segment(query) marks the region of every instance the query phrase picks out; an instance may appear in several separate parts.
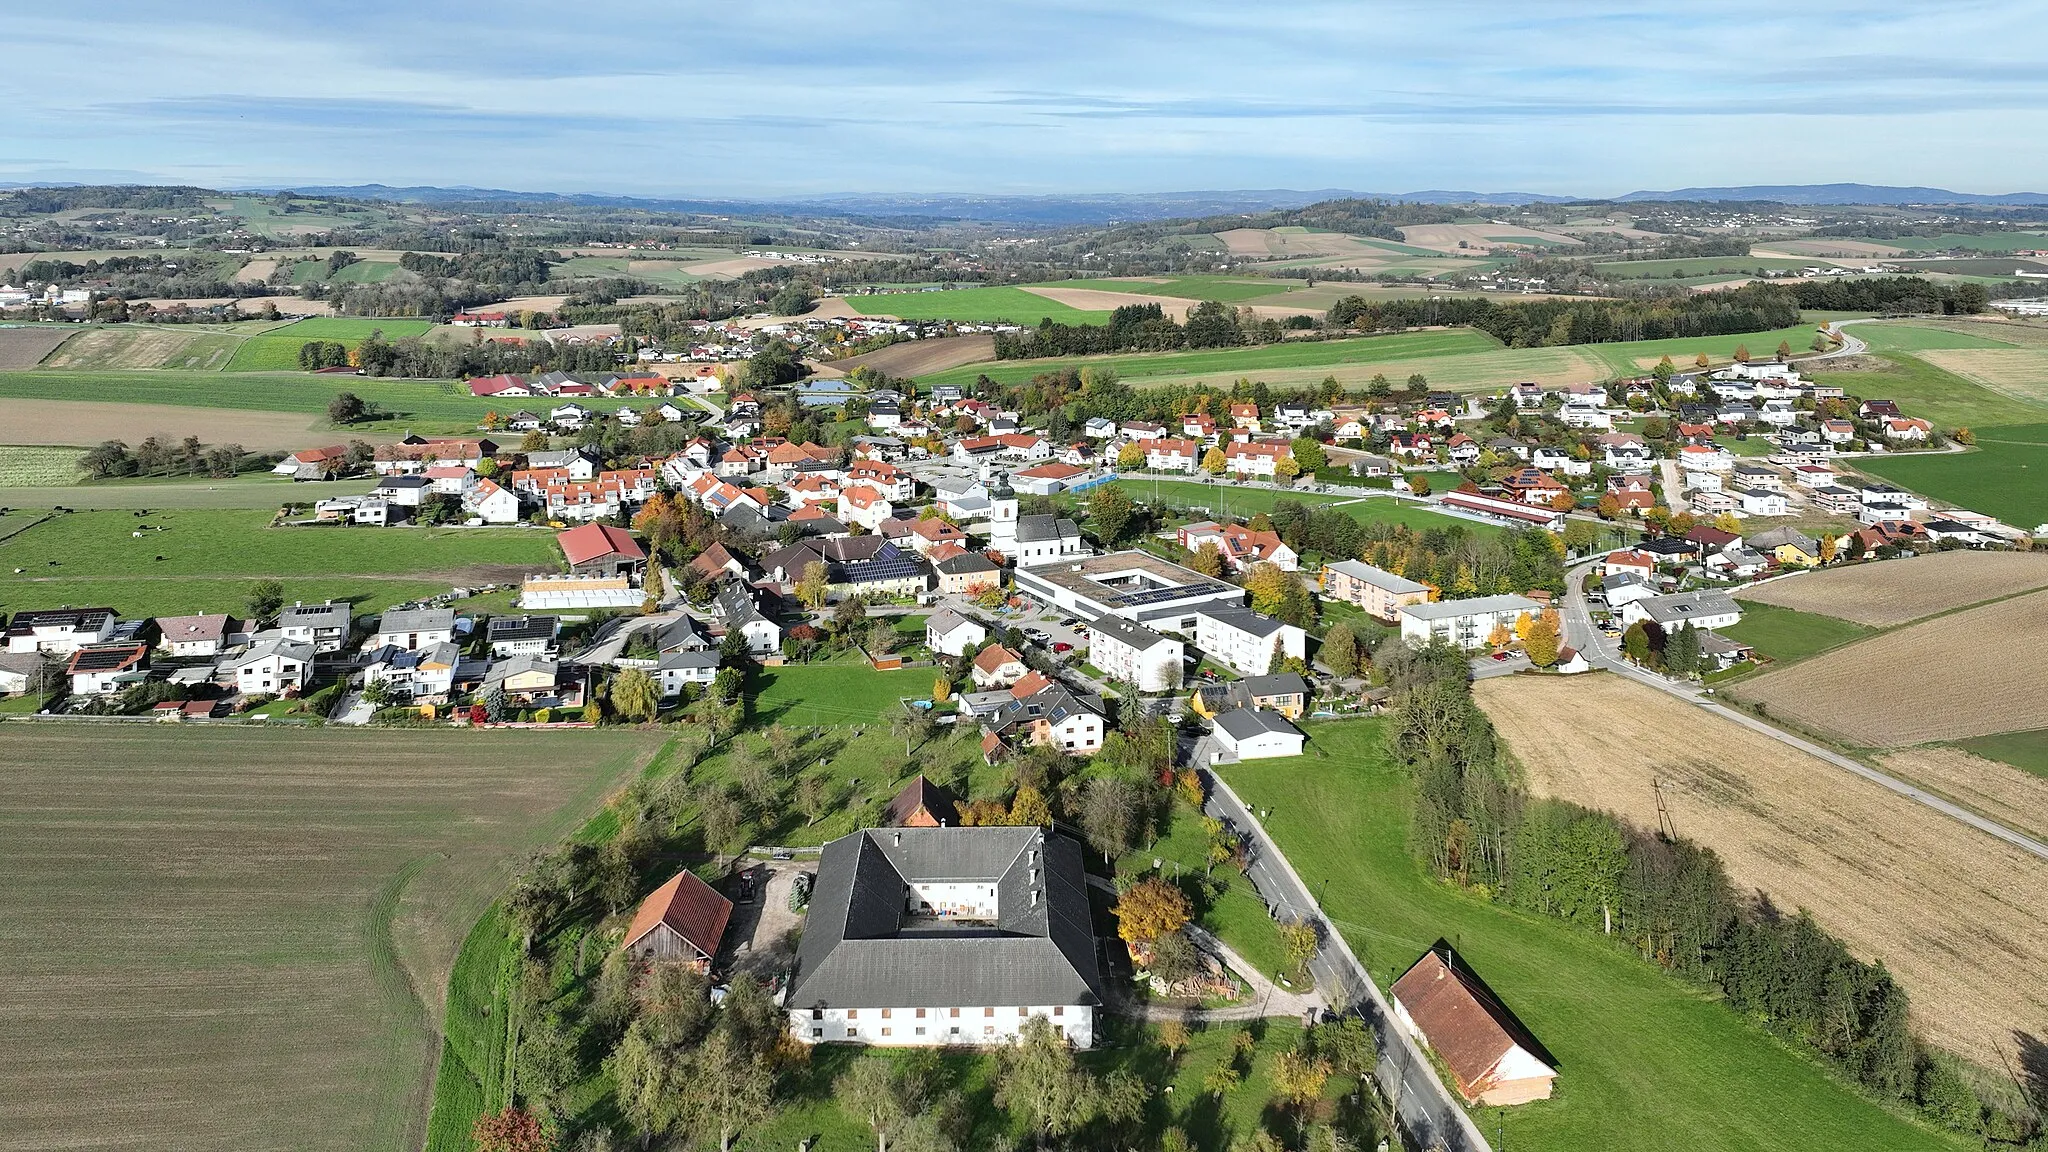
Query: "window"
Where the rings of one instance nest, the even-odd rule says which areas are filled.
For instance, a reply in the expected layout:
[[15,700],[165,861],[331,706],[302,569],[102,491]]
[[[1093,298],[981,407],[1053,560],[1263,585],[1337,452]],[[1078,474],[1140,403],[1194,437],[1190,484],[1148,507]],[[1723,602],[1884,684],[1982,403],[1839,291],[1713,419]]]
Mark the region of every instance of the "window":
[[823,1010],[819,1008],[813,1008],[811,1018],[814,1020],[823,1020]]
[[995,1028],[992,1024],[984,1027],[984,1036],[992,1036],[995,1032]]
[[1053,1006],[1052,1015],[1057,1018],[1063,1016],[1064,1006]]
[[960,1009],[956,1007],[948,1009],[950,1019],[951,1018],[958,1018],[960,1014]]
[[985,1018],[992,1018],[995,1014],[995,1007],[985,1007],[984,1012]]
[[921,1019],[925,1018],[927,1014],[927,1010],[924,1008],[919,1008],[915,1010],[916,1018]]
[[885,1026],[880,1029],[880,1035],[883,1037],[888,1037],[892,1035],[892,1028]]
[[949,1034],[953,1036],[958,1036],[960,1033],[960,1027],[954,1026],[949,1028]]
[[1055,1034],[1060,1036],[1064,1036],[1064,1025],[1056,1024],[1052,1026]]
[[892,1009],[884,1008],[880,1012],[881,1018],[886,1019],[890,1019],[892,1015]]
[[857,1019],[858,1015],[858,1009],[848,1009],[846,1013],[846,1019],[850,1021]]
[[824,1030],[821,1028],[811,1028],[811,1035],[814,1040],[821,1040],[823,1037]]
[[920,1026],[915,1029],[915,1035],[920,1036],[924,1036],[926,1032],[926,1028]]
[[859,1031],[854,1027],[850,1025],[846,1028],[846,1038],[852,1039],[857,1037]]

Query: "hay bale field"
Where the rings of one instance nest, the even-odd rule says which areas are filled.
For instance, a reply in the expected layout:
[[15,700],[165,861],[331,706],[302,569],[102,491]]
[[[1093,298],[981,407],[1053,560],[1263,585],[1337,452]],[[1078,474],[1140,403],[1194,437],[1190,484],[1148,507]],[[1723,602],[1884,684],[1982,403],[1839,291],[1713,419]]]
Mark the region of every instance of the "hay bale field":
[[2038,591],[1891,631],[1731,686],[1730,694],[1768,707],[1770,715],[1813,729],[1850,746],[1885,749],[2013,731],[2039,725],[2043,695],[2048,695],[2048,663],[2023,650],[2030,639],[2048,635],[2048,591]]
[[1477,697],[1527,771],[1534,791],[1616,813],[1644,827],[1657,827],[1655,778],[1680,834],[1714,848],[1737,886],[1760,889],[1782,908],[1804,907],[1863,959],[1883,959],[1913,998],[1915,1024],[1930,1041],[1996,1068],[1999,1044],[2011,1051],[2013,1029],[2048,1035],[2048,983],[2015,976],[2048,970],[2048,863],[1897,794],[1647,686],[1606,674],[1564,678],[1507,677],[1475,684]]
[[75,330],[52,325],[42,326],[0,328],[0,370],[32,369],[75,334]]
[[1935,746],[1907,750],[1882,757],[1879,762],[1887,771],[1937,791],[1951,800],[2037,838],[2048,841],[2048,778],[2034,775],[2015,767],[1956,748]]
[[895,377],[913,377],[994,359],[994,336],[987,334],[907,341],[847,359],[830,362],[830,367],[843,373],[850,373],[861,367],[869,367]]
[[1897,560],[1848,566],[1776,580],[1737,592],[1737,599],[1836,617],[1873,627],[1891,627],[1935,614],[2048,586],[2048,553],[1950,551]]
[[153,1147],[210,1150],[285,1148],[349,1152],[419,1148],[447,973],[461,941],[528,851],[561,838],[649,760],[658,743],[644,733],[475,733],[28,724],[14,721],[0,738],[0,785],[8,799],[8,833],[0,839],[0,968],[8,973],[5,1043],[0,1050],[0,1147]]

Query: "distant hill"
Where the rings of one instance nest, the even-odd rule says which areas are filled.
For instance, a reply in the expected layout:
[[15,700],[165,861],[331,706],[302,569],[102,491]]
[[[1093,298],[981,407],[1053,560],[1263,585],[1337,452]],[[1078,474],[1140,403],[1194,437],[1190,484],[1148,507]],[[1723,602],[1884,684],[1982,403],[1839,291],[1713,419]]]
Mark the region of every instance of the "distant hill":
[[2026,205],[2048,205],[2048,194],[2031,192],[1996,194],[1971,194],[1930,187],[1879,186],[1851,183],[1816,185],[1763,185],[1724,187],[1698,187],[1661,191],[1637,191],[1615,198],[1622,202],[1655,201],[1743,201],[1772,202],[1790,205],[1868,205],[1879,206],[1919,204]]

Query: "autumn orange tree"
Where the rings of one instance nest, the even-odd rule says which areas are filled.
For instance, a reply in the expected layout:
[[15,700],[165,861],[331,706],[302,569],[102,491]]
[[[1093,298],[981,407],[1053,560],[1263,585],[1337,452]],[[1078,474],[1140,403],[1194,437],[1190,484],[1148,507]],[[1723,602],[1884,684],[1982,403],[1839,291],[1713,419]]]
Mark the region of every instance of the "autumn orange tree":
[[473,1126],[472,1141],[477,1152],[552,1152],[555,1144],[536,1117],[516,1108],[508,1108],[501,1112],[480,1117]]
[[1180,930],[1192,919],[1192,906],[1187,896],[1177,887],[1158,877],[1151,877],[1125,890],[1112,910],[1118,921],[1118,935],[1129,945],[1149,944],[1163,934]]

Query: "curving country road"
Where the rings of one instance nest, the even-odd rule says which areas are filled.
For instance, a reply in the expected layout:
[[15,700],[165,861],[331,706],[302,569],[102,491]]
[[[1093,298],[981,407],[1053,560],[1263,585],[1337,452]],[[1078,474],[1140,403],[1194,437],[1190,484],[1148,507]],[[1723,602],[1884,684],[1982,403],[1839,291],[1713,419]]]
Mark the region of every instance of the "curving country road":
[[1567,642],[1581,651],[1595,668],[1609,671],[1673,695],[1686,702],[1779,741],[1995,837],[2044,860],[2048,860],[2048,844],[1953,803],[1908,782],[1785,731],[1738,710],[1716,702],[1701,686],[1670,679],[1619,658],[1617,646],[1596,629],[1580,585],[1598,561],[1589,561],[1568,571],[1564,620]]

